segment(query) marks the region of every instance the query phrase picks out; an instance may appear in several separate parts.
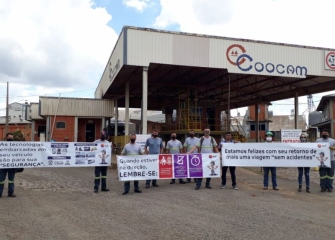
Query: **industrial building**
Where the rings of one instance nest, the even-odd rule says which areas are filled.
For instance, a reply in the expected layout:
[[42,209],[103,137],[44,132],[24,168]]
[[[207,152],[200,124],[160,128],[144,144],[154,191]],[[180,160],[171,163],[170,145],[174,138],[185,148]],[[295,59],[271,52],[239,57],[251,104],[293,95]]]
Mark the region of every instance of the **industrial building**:
[[[95,92],[95,98],[114,100],[115,108],[125,108],[125,134],[129,134],[129,108],[141,108],[142,112],[140,133],[146,134],[151,132],[147,124],[147,110],[161,110],[165,115],[165,122],[162,128],[162,134],[168,137],[171,132],[177,132],[180,138],[187,134],[190,129],[194,129],[200,135],[204,127],[210,127],[212,133],[217,139],[227,131],[231,131],[230,114],[230,109],[253,105],[255,125],[259,125],[259,104],[268,104],[272,101],[290,98],[295,98],[294,125],[298,129],[298,97],[327,91],[335,90],[335,67],[329,61],[335,54],[335,49],[330,49],[232,38],[132,27],[125,26],[122,31],[107,63],[103,74]],[[259,140],[259,128],[255,127],[255,140]]]

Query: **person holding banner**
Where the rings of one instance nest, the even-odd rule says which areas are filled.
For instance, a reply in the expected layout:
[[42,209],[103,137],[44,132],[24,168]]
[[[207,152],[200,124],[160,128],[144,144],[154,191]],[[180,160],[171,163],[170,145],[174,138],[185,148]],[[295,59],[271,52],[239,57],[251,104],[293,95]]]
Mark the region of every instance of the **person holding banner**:
[[[15,173],[17,169],[13,168],[7,168],[3,169],[0,169],[0,197],[2,197],[6,176],[8,173],[8,197],[16,197],[16,195],[14,193],[14,183]],[[6,136],[6,141],[13,141],[14,139],[14,135],[11,133],[7,133]]]
[[[121,153],[121,155],[142,155],[143,153],[143,152],[140,145],[136,143],[136,134],[131,134],[130,137],[130,143],[126,144],[123,149]],[[124,186],[124,192],[121,194],[125,195],[129,193],[130,187],[130,181],[125,181]],[[139,193],[143,192],[139,189],[139,181],[135,180],[134,183],[134,191],[135,193]]]
[[[183,146],[184,146],[184,151],[185,153],[189,151],[196,145],[199,140],[196,136],[195,138],[195,134],[194,130],[190,130],[189,133],[189,137],[187,138],[186,139]],[[191,182],[191,178],[187,178],[187,182],[189,183]],[[193,153],[198,153],[197,148],[196,148]],[[193,180],[196,182],[196,179]]]
[[[268,185],[269,179],[268,180],[269,171],[271,171],[272,181],[273,190],[279,190],[278,186],[277,188],[276,171],[276,167],[263,167],[264,174],[263,181],[263,189],[266,190],[268,189]],[[273,139],[273,133],[269,131],[269,132],[266,133],[266,143],[272,143]]]
[[[219,151],[221,154],[221,149],[222,149],[224,144],[231,143],[236,143],[232,138],[231,132],[226,132],[224,139],[224,140],[221,141],[219,145]],[[233,189],[238,190],[238,188],[236,182],[236,173],[235,175],[236,167],[234,166],[229,166],[229,170],[231,175],[232,185]],[[226,185],[226,175],[228,168],[228,166],[222,166],[222,182],[221,189],[224,189]]]
[[[204,136],[201,137],[198,142],[188,153],[193,153],[198,147],[200,153],[218,153],[218,149],[217,146],[218,146],[214,138],[210,136],[210,130],[209,128],[205,128],[204,131]],[[195,190],[199,190],[201,186],[203,178],[197,178],[197,180]],[[206,188],[211,189],[213,188],[210,185],[211,178],[207,178],[206,181]]]
[[[175,138],[177,137],[176,133],[171,133],[171,140],[168,141],[166,145],[166,150],[167,154],[180,154],[183,148],[183,147],[180,141]],[[179,178],[179,183],[181,184],[185,184],[186,182],[181,178],[180,180]],[[171,184],[175,184],[175,179],[171,179],[170,185]]]
[[[94,193],[98,193],[100,182],[100,177],[101,179],[101,191],[106,192],[110,190],[106,188],[107,169],[109,168],[106,166],[99,166],[95,167],[95,174],[94,189]],[[112,142],[109,142],[106,140],[107,134],[104,130],[100,135],[100,139],[95,140],[93,143],[102,144],[108,144],[112,145]],[[104,164],[105,159],[105,155],[102,154],[101,157],[103,158],[102,160],[102,164]]]
[[334,151],[335,149],[335,140],[329,137],[329,130],[327,129],[322,129],[321,132],[321,136],[322,138],[316,140],[316,142],[330,143],[329,144],[329,148],[331,151],[331,160],[330,164],[331,164],[330,168],[320,166],[319,168],[320,182],[321,192],[326,192],[328,189],[328,192],[332,192],[333,190],[334,171],[335,167]]
[[[302,192],[302,181],[303,175],[305,175],[306,187],[306,192],[310,193],[310,186],[309,188],[310,182],[310,177],[309,175],[310,171],[310,167],[298,167],[298,173],[299,171],[298,179],[299,189],[298,187],[298,192]],[[300,137],[300,142],[303,143],[307,143],[307,138],[305,134],[301,134]]]
[[[163,146],[162,139],[158,137],[158,130],[154,129],[152,131],[152,136],[146,140],[145,147],[145,153],[148,154],[162,154],[163,152]],[[157,187],[158,187],[157,180],[152,180],[152,186]],[[146,180],[146,188],[149,188],[150,186],[151,180]],[[148,148],[149,146],[149,150]]]

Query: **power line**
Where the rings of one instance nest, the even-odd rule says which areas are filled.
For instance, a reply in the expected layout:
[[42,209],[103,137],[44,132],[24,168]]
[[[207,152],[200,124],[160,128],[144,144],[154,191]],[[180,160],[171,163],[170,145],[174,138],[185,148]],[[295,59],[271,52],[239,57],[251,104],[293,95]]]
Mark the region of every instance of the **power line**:
[[[92,88],[88,89],[82,90],[70,92],[59,93],[49,94],[52,95],[57,95],[62,94],[73,93],[86,91],[91,90],[96,88]],[[9,96],[10,98],[21,97],[37,97],[42,95],[31,95],[29,96]],[[0,96],[0,98],[6,98],[6,96]]]

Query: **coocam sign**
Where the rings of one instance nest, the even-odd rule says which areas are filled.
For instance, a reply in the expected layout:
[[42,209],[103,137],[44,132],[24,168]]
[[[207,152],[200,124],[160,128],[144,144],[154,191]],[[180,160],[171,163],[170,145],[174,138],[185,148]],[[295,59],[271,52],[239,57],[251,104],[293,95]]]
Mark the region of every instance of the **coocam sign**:
[[237,44],[233,44],[227,48],[226,55],[228,62],[232,65],[236,66],[240,71],[246,72],[255,71],[263,75],[265,74],[281,76],[280,75],[286,76],[299,77],[306,77],[307,73],[307,67],[303,66],[299,66],[287,65],[281,63],[263,62],[255,58],[255,59],[247,53],[246,49],[241,45]]

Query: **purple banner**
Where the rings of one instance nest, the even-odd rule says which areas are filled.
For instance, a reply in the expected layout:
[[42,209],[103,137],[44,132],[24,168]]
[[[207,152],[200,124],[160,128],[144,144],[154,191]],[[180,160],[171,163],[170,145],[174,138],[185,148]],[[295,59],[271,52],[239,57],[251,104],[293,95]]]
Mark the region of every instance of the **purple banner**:
[[200,154],[189,154],[189,170],[190,178],[199,178],[203,177],[203,172],[202,159],[202,155]]
[[174,178],[184,178],[188,177],[187,174],[187,155],[183,154],[175,154],[174,157]]

